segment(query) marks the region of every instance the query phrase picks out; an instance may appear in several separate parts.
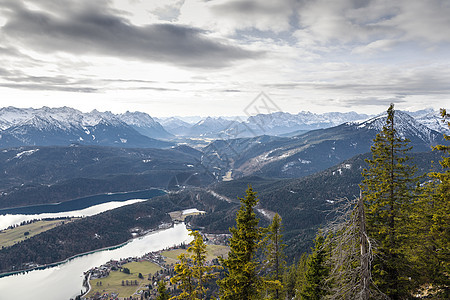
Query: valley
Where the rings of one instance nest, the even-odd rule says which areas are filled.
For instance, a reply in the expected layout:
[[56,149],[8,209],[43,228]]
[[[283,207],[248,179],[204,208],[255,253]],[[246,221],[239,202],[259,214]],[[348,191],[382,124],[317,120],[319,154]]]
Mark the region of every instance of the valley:
[[[286,259],[290,263],[300,260],[302,253],[309,252],[316,232],[336,217],[336,210],[344,198],[353,199],[359,195],[362,176],[373,140],[385,121],[385,115],[354,121],[362,115],[350,115],[342,124],[335,124],[323,117],[321,122],[311,120],[301,126],[293,120],[299,116],[285,115],[262,116],[237,123],[232,120],[208,118],[193,124],[191,129],[182,129],[140,113],[127,113],[119,116],[108,113],[93,112],[85,115],[67,108],[42,110],[35,115],[33,110],[26,111],[28,118],[18,118],[24,111],[0,109],[0,120],[12,120],[11,113],[18,120],[16,125],[4,122],[0,130],[0,229],[39,219],[45,220],[8,230],[0,231],[0,273],[15,272],[59,263],[81,254],[114,248],[118,245],[129,245],[153,232],[175,226],[179,231],[180,221],[205,234],[227,234],[234,223],[240,200],[250,184],[261,199],[255,210],[262,226],[268,226],[276,212],[283,220]],[[441,154],[430,150],[433,145],[447,144],[437,124],[422,114],[415,118],[404,112],[397,112],[398,135],[409,139],[413,148],[411,163],[417,166],[419,175],[441,168],[435,163],[441,159]],[[91,135],[92,141],[88,142],[86,136],[74,143],[74,136],[81,133],[72,129],[80,126]],[[256,131],[259,120],[264,120],[268,126],[266,131]],[[252,130],[238,136],[231,133],[247,127]],[[50,218],[75,218],[68,222]],[[84,271],[104,263],[97,261]],[[172,119],[174,125],[188,126]],[[41,140],[51,132],[52,139]],[[132,131],[138,141],[129,138]],[[96,132],[102,132],[106,135],[101,138]],[[10,281],[5,276],[0,283]],[[291,122],[280,122],[287,117]],[[43,116],[47,117],[44,127]]]

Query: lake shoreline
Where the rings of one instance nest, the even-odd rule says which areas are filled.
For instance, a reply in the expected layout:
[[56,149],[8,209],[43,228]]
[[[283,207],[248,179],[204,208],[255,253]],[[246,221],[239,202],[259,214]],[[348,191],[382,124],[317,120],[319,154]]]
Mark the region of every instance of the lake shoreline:
[[0,273],[0,278],[2,278],[19,274],[25,273],[36,270],[42,270],[60,265],[68,262],[76,258],[102,251],[110,250],[114,250],[118,248],[122,247],[134,240],[153,234],[163,231],[170,228],[173,228],[175,224],[173,221],[171,226],[167,228],[159,228],[155,230],[151,229],[150,233],[148,230],[143,234],[139,236],[130,239],[120,244],[112,246],[105,247],[74,255],[62,261],[56,262],[27,269],[18,271],[10,272]]
[[[161,188],[151,188],[149,189],[123,192],[105,193],[96,194],[77,198],[61,202],[51,203],[43,203],[23,206],[3,208],[0,209],[0,215],[15,214],[23,214],[27,215],[49,213],[68,212],[63,210],[58,212],[52,211],[35,211],[31,213],[27,213],[26,211],[36,209],[47,207],[51,207],[54,208],[61,205],[69,205],[72,203],[81,202],[98,197],[111,197],[132,194],[142,193],[156,191],[163,193],[160,195],[155,195],[151,196],[151,198],[163,195],[169,192]],[[131,196],[118,200],[111,200],[99,202],[93,205],[114,201],[122,202],[133,199],[137,199],[133,196]],[[78,210],[83,209],[90,206],[85,207],[81,206],[72,210]],[[20,210],[25,210],[25,212],[21,212]]]

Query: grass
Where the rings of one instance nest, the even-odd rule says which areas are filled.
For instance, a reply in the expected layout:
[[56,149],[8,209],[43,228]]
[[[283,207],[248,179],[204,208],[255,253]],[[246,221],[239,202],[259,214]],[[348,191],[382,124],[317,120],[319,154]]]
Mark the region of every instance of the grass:
[[[117,293],[119,297],[129,297],[131,296],[140,290],[144,290],[149,283],[148,279],[148,274],[152,274],[161,269],[158,265],[147,261],[141,262],[134,262],[123,265],[123,267],[130,269],[130,275],[119,271],[111,271],[108,277],[99,279],[90,280],[91,290],[86,297],[93,297],[97,291],[102,294],[106,292],[109,294],[113,293]],[[122,286],[122,282],[127,280],[133,282],[137,279],[138,285]],[[139,273],[143,273],[144,279],[138,277]],[[96,285],[101,282],[103,285]]]
[[144,261],[142,262],[132,262],[124,265],[124,267],[126,267],[130,269],[131,274],[133,274],[137,275],[140,273],[144,275],[153,274],[162,269],[156,264],[148,261]]
[[[112,292],[117,293],[119,298],[129,297],[141,290],[147,289],[145,286],[151,282],[147,280],[149,273],[153,274],[162,268],[151,262],[145,261],[140,262],[131,262],[122,266],[130,269],[130,275],[119,271],[111,271],[109,276],[105,278],[90,280],[91,290],[86,297],[88,298],[94,296],[96,292],[112,294]],[[217,245],[207,245],[207,261],[222,255],[226,256],[230,247]],[[166,259],[166,264],[174,264],[178,261],[177,256],[182,253],[186,253],[186,249],[173,249],[175,250],[163,251],[162,254]],[[122,281],[131,281],[138,280],[138,285],[128,286],[122,286]],[[143,275],[145,279],[138,279],[139,272]],[[102,285],[97,285],[98,282],[102,282]]]
[[[72,222],[75,218],[71,219],[43,221],[38,221],[33,223],[20,226],[11,229],[7,229],[0,232],[0,246],[8,247],[21,242],[26,239],[46,231],[63,224],[63,223],[67,223]],[[25,235],[26,231],[30,234]]]
[[184,221],[187,216],[193,216],[202,214],[204,213],[199,212],[195,212],[184,214],[183,215],[182,211],[172,211],[174,212],[169,212],[169,214],[173,221]]
[[[229,247],[220,245],[207,245],[207,255],[206,260],[209,261],[219,256],[223,256],[226,257],[228,253],[229,249]],[[177,257],[182,253],[187,253],[187,249],[173,249],[175,250],[163,251],[161,254],[167,258],[165,262],[169,264],[178,262],[178,258]]]

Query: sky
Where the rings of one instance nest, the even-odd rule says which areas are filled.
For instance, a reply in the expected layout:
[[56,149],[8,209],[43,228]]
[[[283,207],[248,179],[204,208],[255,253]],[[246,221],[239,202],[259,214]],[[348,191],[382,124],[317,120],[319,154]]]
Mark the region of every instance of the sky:
[[294,113],[302,111],[323,112],[339,111],[343,112],[354,111],[371,114],[386,110],[391,102],[399,109],[416,110],[427,108],[450,108],[450,0],[167,0],[0,0],[0,107],[57,107],[68,106],[87,112],[94,109],[119,113],[127,111],[142,111],[156,117],[201,115],[227,116],[274,112],[278,110]]

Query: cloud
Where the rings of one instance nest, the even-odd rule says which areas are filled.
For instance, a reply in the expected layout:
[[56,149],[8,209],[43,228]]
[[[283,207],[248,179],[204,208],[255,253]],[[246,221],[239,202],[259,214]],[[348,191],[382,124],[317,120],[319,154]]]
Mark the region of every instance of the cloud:
[[[377,51],[389,51],[394,44],[412,42],[426,47],[438,43],[450,43],[450,35],[448,29],[450,25],[450,2],[446,0],[432,0],[428,1],[416,0],[399,0],[395,1],[377,0],[343,0],[337,1],[318,0],[302,1],[298,7],[298,15],[299,25],[294,34],[302,47],[317,47],[322,45],[346,46],[351,48],[355,47],[354,53],[373,53]],[[335,51],[328,47],[324,50]]]
[[423,1],[417,0],[411,1],[401,0],[399,3],[399,13],[393,18],[390,21],[386,22],[388,26],[395,27],[403,32],[403,38],[407,40],[413,40],[427,44],[432,43],[446,43],[450,42],[450,34],[449,30],[450,26],[450,2],[446,0],[431,0]]
[[25,90],[40,91],[60,91],[69,92],[86,93],[90,93],[97,92],[98,90],[94,88],[89,87],[77,86],[65,86],[51,85],[47,85],[28,83],[21,84],[11,83],[0,83],[0,87],[4,87],[9,88]]
[[92,87],[95,83],[93,80],[80,80],[61,75],[52,77],[48,76],[34,76],[28,75],[19,70],[7,70],[0,68],[0,74],[2,77],[2,81],[0,81],[0,87],[4,87],[16,89],[50,91],[62,91],[75,92],[90,93],[99,91],[99,89]]
[[348,107],[361,106],[361,105],[368,106],[388,106],[392,103],[396,104],[405,103],[409,100],[402,96],[398,96],[396,97],[390,97],[386,98],[380,97],[363,97],[352,99],[345,99],[337,100],[337,102],[341,105]]
[[55,9],[50,12],[29,9],[24,4],[8,2],[3,9],[8,17],[8,21],[2,29],[2,34],[6,36],[9,40],[37,51],[46,53],[59,52],[65,52],[75,54],[83,54],[106,55],[145,61],[171,63],[188,67],[203,68],[218,68],[227,66],[239,60],[256,58],[261,55],[261,52],[247,50],[225,41],[208,37],[207,32],[196,28],[181,25],[169,24],[152,24],[144,26],[136,26],[129,23],[126,19],[112,13],[108,10],[101,11],[96,7],[76,6],[70,15],[61,16],[61,6],[54,1],[44,1],[46,7],[51,7]]
[[327,70],[322,66],[318,66],[322,71],[322,75],[317,78],[312,78],[308,81],[292,81],[268,83],[261,85],[265,88],[280,90],[312,90],[327,93],[331,92],[337,96],[346,95],[356,95],[360,94],[373,95],[389,95],[393,97],[423,95],[448,95],[450,92],[450,73],[448,64],[441,64],[443,65],[422,66],[415,68],[409,68],[404,70],[400,70],[395,66],[390,67],[373,65],[360,68],[353,67],[346,71],[337,69],[336,72],[332,72],[325,76]]
[[192,0],[186,0],[180,10],[179,22],[203,28],[209,28],[224,35],[233,36],[238,30],[251,30],[268,31],[278,33],[291,30],[291,18],[295,14],[296,0],[269,0],[265,1],[253,0],[222,0],[214,1]]

